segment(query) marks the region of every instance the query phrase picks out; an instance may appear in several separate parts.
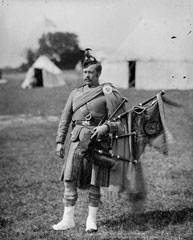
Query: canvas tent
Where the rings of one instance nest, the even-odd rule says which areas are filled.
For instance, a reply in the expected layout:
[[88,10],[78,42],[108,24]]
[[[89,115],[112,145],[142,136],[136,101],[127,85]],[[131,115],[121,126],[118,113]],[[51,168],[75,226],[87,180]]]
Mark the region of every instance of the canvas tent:
[[138,89],[193,89],[193,39],[190,19],[181,20],[183,19],[155,19],[153,20],[142,20],[137,28],[130,34],[116,51],[103,62],[103,70],[101,78],[101,82],[110,81],[117,87],[122,88],[128,88],[134,79],[134,86]]
[[24,80],[22,84],[22,88],[27,89],[25,88],[40,87],[46,87],[50,88],[52,87],[63,86],[65,85],[65,81],[62,75],[62,71],[52,62],[51,62],[47,56],[40,56],[34,63],[27,72]]

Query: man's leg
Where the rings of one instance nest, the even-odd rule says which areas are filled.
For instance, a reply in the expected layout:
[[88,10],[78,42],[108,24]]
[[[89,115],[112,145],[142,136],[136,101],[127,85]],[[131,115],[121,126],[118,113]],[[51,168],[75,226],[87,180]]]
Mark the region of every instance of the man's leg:
[[65,189],[64,196],[64,212],[62,220],[57,224],[53,225],[53,229],[56,230],[64,230],[75,227],[74,218],[74,210],[75,204],[77,200],[78,196],[77,192],[77,188],[74,182],[72,181],[65,181],[64,184]]
[[86,232],[91,233],[95,232],[99,229],[97,229],[96,220],[98,208],[100,200],[100,195],[101,197],[100,191],[100,187],[98,186],[91,185],[90,189],[89,190],[89,211],[86,223]]

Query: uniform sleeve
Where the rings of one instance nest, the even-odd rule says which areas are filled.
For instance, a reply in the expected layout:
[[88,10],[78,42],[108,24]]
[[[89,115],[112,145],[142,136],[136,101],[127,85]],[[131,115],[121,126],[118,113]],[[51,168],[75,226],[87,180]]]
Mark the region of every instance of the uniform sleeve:
[[70,95],[62,112],[58,127],[56,139],[56,143],[60,143],[64,144],[66,137],[66,136],[68,132],[69,126],[72,119],[73,112],[72,103],[74,92],[74,90]]

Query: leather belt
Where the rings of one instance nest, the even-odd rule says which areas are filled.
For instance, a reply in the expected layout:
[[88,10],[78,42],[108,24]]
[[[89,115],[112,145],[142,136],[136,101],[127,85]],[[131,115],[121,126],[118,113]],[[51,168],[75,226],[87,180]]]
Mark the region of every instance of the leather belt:
[[99,124],[100,120],[96,121],[98,120],[75,120],[74,123],[75,125],[90,126],[97,126]]

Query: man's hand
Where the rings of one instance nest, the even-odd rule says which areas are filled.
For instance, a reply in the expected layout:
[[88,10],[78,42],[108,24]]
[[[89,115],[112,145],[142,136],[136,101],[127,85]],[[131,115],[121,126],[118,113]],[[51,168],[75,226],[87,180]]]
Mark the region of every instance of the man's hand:
[[104,124],[105,125],[95,127],[94,129],[93,127],[93,133],[91,137],[92,140],[95,136],[96,137],[98,138],[105,134],[108,130],[108,126]]
[[56,149],[56,155],[59,157],[63,159],[64,157],[64,151],[65,153],[64,148],[63,144],[59,143],[58,142]]

